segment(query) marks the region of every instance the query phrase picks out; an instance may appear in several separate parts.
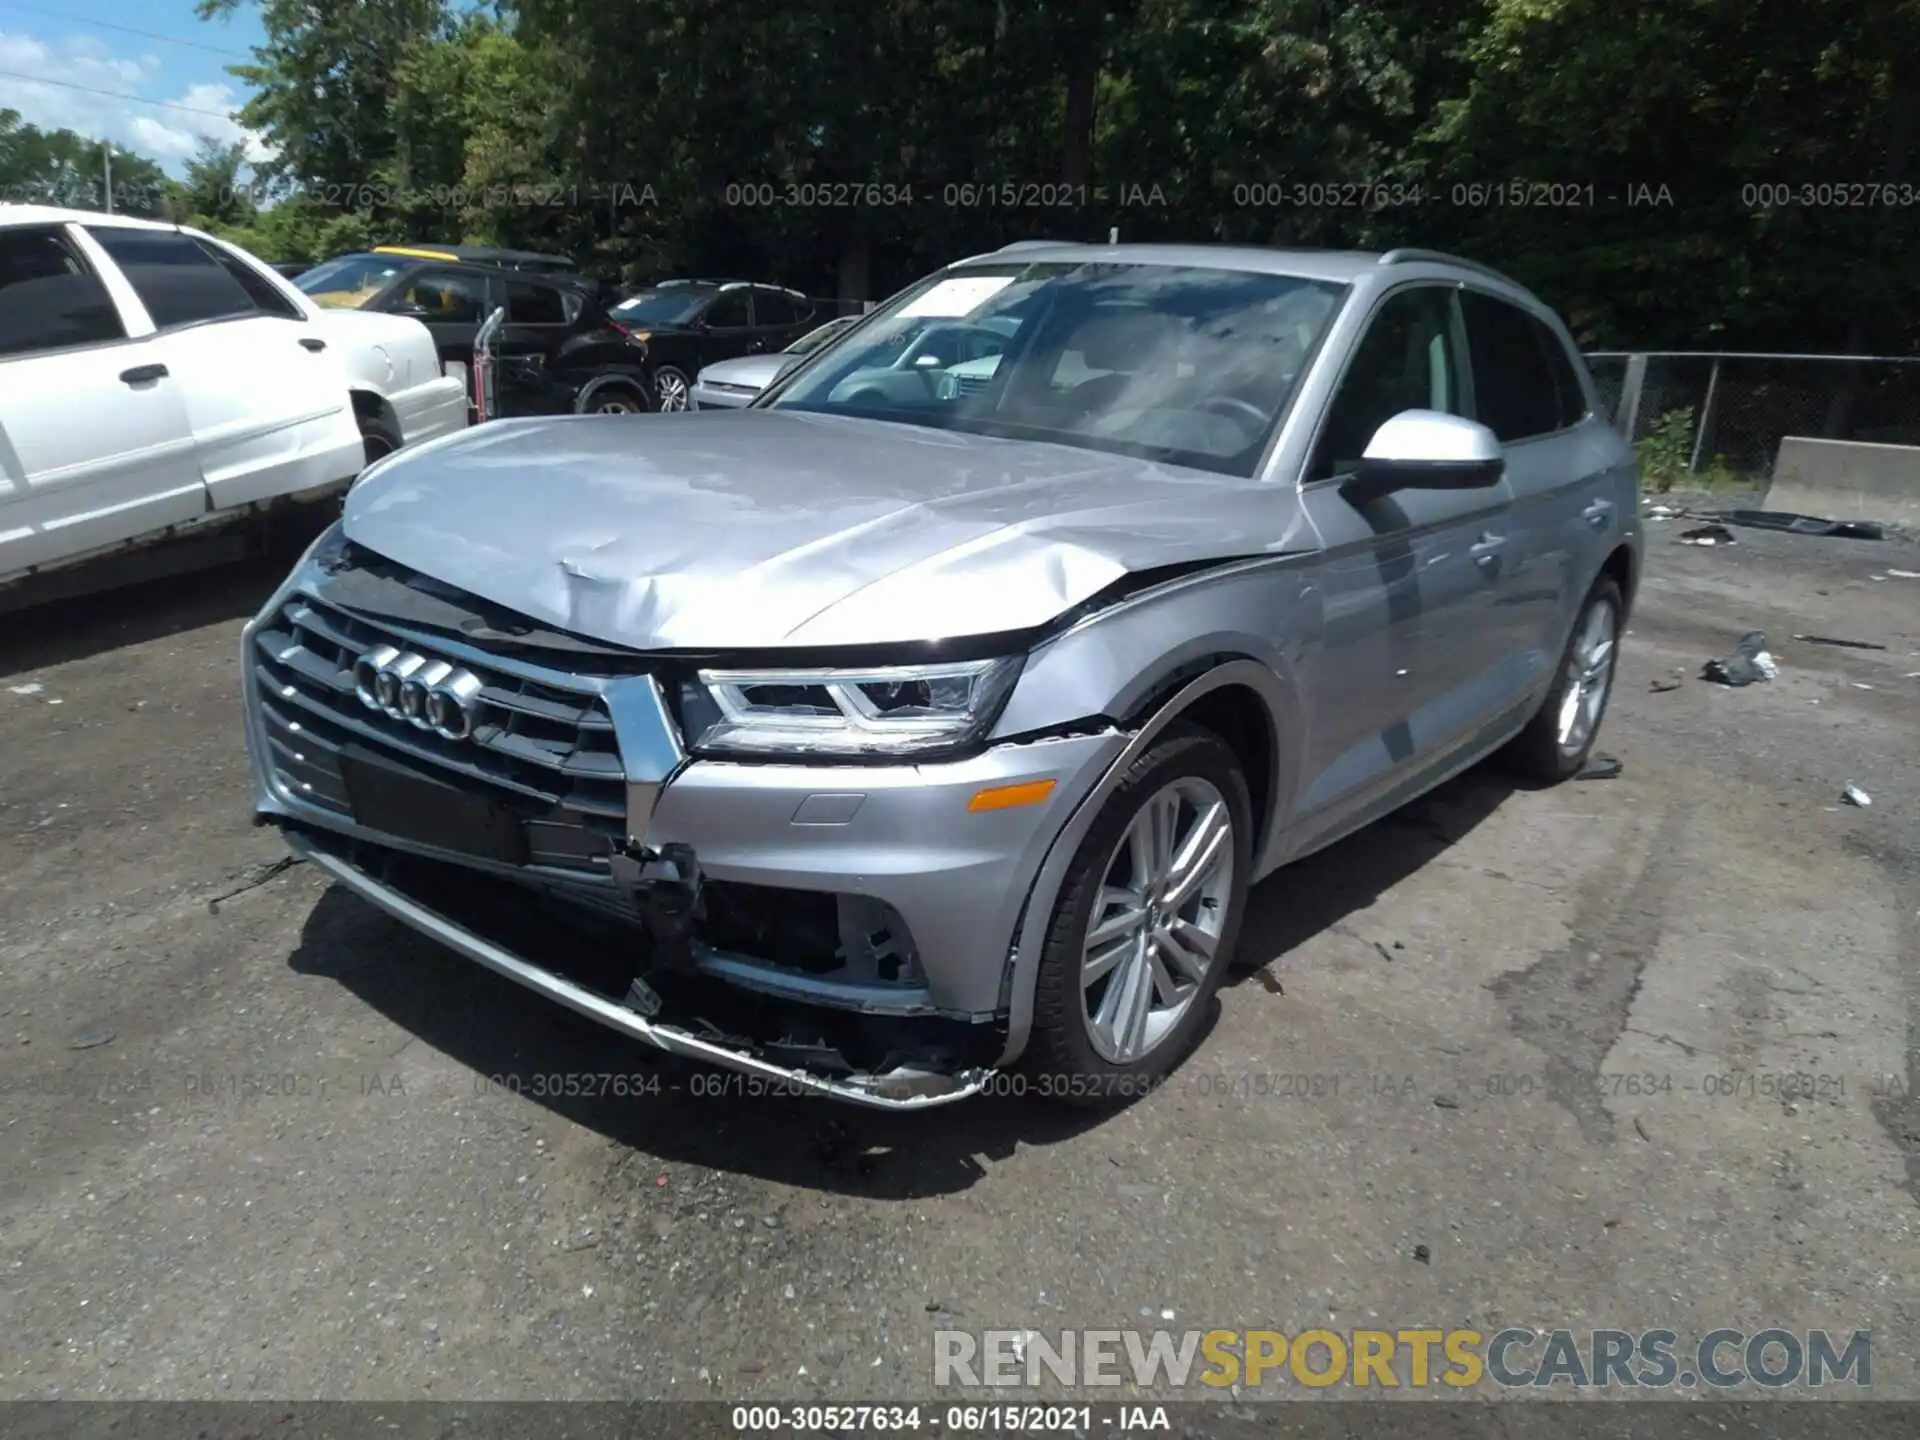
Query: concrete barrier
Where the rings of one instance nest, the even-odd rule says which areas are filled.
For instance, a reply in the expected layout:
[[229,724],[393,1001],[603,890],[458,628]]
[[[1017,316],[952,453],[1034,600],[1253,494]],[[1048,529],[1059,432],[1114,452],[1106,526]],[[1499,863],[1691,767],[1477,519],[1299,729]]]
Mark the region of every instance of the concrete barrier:
[[1897,525],[1905,529],[1920,529],[1920,447],[1789,436],[1781,442],[1764,508],[1840,520],[1869,520]]

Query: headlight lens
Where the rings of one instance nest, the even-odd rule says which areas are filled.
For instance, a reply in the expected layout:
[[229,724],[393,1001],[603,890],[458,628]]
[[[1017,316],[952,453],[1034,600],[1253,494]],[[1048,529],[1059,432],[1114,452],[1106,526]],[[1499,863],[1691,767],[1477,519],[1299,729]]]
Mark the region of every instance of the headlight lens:
[[699,754],[754,756],[916,756],[964,747],[978,740],[996,720],[1023,663],[1016,658],[866,669],[764,670],[703,670],[681,687],[682,713],[691,748]]

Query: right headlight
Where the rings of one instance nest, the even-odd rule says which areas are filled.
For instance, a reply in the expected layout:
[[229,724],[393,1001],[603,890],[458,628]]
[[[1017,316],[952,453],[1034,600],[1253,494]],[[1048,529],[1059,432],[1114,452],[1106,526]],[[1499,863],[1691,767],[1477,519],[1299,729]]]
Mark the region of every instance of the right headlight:
[[681,686],[681,711],[690,749],[701,755],[776,758],[781,756],[914,757],[963,748],[978,742],[997,719],[1023,664],[1022,656],[1001,659],[859,669],[703,670]]

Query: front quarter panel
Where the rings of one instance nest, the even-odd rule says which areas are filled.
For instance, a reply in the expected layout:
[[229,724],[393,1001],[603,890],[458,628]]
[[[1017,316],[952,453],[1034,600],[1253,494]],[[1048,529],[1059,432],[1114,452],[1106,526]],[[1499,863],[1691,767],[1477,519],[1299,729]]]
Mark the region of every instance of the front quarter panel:
[[1254,848],[1262,870],[1291,811],[1310,708],[1303,691],[1320,643],[1324,617],[1311,554],[1303,553],[1235,563],[1150,590],[1089,616],[1038,648],[1029,659],[993,734],[998,739],[1068,730],[1096,721],[1132,726],[1143,722],[1186,682],[1233,662],[1252,662],[1248,684],[1266,708],[1275,740],[1267,833]]

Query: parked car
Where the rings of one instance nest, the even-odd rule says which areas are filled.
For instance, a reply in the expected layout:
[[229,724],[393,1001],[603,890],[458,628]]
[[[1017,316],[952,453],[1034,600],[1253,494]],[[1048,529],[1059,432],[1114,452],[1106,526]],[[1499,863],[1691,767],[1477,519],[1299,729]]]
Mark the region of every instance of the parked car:
[[746,405],[774,380],[798,363],[800,358],[814,352],[855,324],[861,316],[836,317],[777,352],[746,356],[709,365],[699,372],[691,393],[693,409],[737,408]]
[[273,269],[284,278],[293,279],[313,268],[312,264],[307,262],[278,262],[271,265]]
[[320,303],[412,318],[428,326],[447,371],[466,380],[472,368],[474,340],[483,322],[498,307],[505,306],[508,319],[499,339],[497,384],[500,413],[507,416],[582,413],[635,413],[651,408],[646,345],[611,322],[605,309],[583,287],[564,278],[517,273],[489,265],[472,265],[369,252],[329,261],[299,278],[298,285]]
[[[1602,722],[1642,553],[1634,451],[1609,424],[1565,327],[1538,298],[1494,270],[1443,255],[1066,244],[962,261],[905,292],[744,411],[638,428],[588,420],[511,422],[376,466],[350,495],[345,513],[248,627],[243,659],[255,808],[330,877],[460,953],[632,1037],[744,1073],[743,1089],[828,1094],[878,1107],[919,1108],[1001,1086],[1102,1104],[1151,1088],[1195,1042],[1236,947],[1249,885],[1369,823],[1493,752],[1548,782],[1580,772]],[[937,326],[1012,326],[985,388],[858,384]]]
[[316,499],[348,483],[367,462],[413,442],[447,435],[467,424],[463,385],[443,376],[430,336],[415,321],[327,314],[257,258],[197,230],[93,212],[0,205],[0,587],[141,541],[224,525],[284,499]]
[[780,351],[814,326],[815,305],[800,292],[740,281],[672,281],[643,289],[610,309],[610,319],[648,346],[652,384],[659,411],[668,412],[688,409],[693,378],[705,366],[727,358]]

